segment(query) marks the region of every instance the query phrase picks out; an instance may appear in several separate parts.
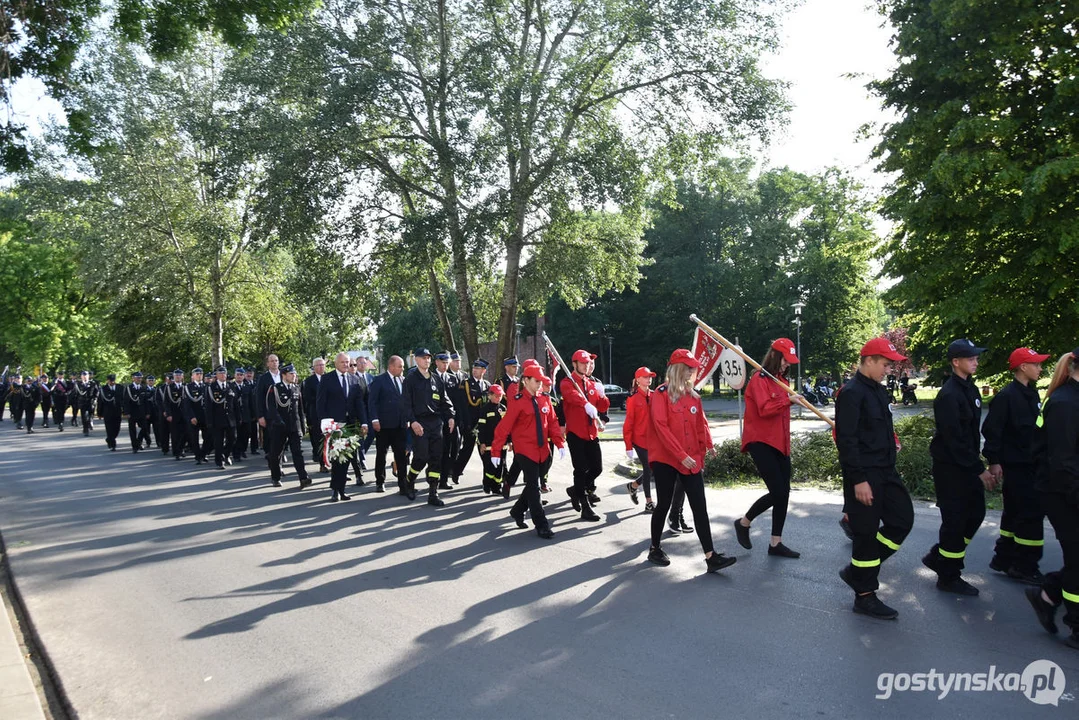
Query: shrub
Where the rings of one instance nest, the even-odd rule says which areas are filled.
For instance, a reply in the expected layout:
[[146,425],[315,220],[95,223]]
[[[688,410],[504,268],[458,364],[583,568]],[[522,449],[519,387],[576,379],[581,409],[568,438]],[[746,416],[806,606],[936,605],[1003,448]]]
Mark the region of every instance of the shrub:
[[894,427],[902,442],[908,438],[931,438],[935,429],[935,422],[931,414],[921,414],[919,415],[913,415],[901,418],[894,422]]
[[923,499],[934,499],[935,493],[931,471],[932,462],[929,451],[930,437],[905,437],[900,435],[901,448],[896,457],[896,468],[903,479],[905,485],[913,497]]
[[791,449],[792,471],[792,482],[812,482],[837,488],[842,488],[842,475],[835,444],[830,432],[811,432],[792,437]]
[[703,471],[703,476],[706,483],[729,484],[751,480],[756,474],[756,470],[750,455],[741,453],[741,441],[737,438],[732,438],[714,446],[705,456]]

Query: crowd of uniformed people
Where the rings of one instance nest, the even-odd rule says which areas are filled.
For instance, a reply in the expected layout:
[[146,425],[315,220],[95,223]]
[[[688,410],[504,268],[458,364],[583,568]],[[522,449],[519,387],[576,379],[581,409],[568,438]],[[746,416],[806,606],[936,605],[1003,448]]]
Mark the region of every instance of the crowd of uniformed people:
[[[527,515],[540,538],[555,536],[544,510],[553,457],[570,457],[573,473],[567,497],[584,522],[599,522],[597,482],[604,466],[599,436],[610,408],[602,383],[593,378],[595,355],[578,349],[557,385],[538,361],[507,358],[495,383],[486,378],[490,363],[477,358],[466,375],[459,354],[420,348],[411,352],[412,366],[406,375],[404,358],[392,355],[377,376],[368,357],[338,353],[329,372],[326,359],[316,357],[302,385],[292,364],[281,365],[276,355],[267,355],[265,371],[218,366],[208,379],[200,368],[167,372],[162,383],[137,371],[121,386],[110,373],[102,385],[86,370],[76,378],[1,374],[0,422],[5,406],[19,430],[79,428],[87,436],[103,421],[107,449],[115,451],[125,418],[132,453],[156,447],[166,456],[225,467],[265,452],[271,483],[278,488],[290,457],[301,488],[311,485],[302,443],[305,434],[320,471],[331,475],[331,502],[345,501],[349,471],[362,487],[368,447],[374,443],[374,492],[384,493],[389,464],[399,495],[416,500],[418,483],[426,483],[428,505],[444,506],[440,493],[458,484],[474,452],[479,452],[483,492],[508,498],[519,479],[524,486],[509,514],[519,528],[528,528]],[[1048,356],[1020,347],[1008,359],[1015,379],[994,398],[982,424],[982,399],[973,380],[983,348],[964,338],[948,345],[951,373],[933,402],[936,428],[929,451],[941,522],[937,541],[921,559],[943,592],[974,597],[979,591],[962,577],[967,549],[985,518],[985,491],[1002,484],[1004,508],[991,569],[1029,586],[1026,596],[1046,631],[1057,634],[1056,613],[1063,605],[1069,645],[1079,649],[1079,348],[1060,357],[1043,400],[1036,385]],[[852,558],[838,574],[854,593],[854,612],[890,620],[899,614],[876,597],[880,565],[899,549],[913,526],[913,503],[895,467],[900,446],[884,381],[895,362],[906,360],[886,338],[874,338],[863,346],[856,373],[837,391],[834,436],[844,480],[843,529],[852,543]],[[701,470],[713,442],[696,383],[699,363],[689,350],[674,350],[660,385],[652,388],[655,371],[638,368],[623,427],[626,454],[643,465],[643,475],[625,487],[634,505],[642,488],[651,518],[648,560],[663,567],[671,563],[661,546],[663,531],[697,534],[709,573],[731,566],[736,559],[714,550]],[[750,455],[768,490],[733,525],[738,543],[751,550],[751,522],[771,509],[769,555],[796,560],[801,554],[782,543],[790,493],[790,405],[801,400],[787,385],[787,370],[799,361],[792,341],[781,337],[771,344],[761,367],[748,381],[742,451]],[[1040,570],[1046,517],[1063,549],[1064,568],[1043,574]],[[360,451],[347,458],[326,452],[325,435],[343,426],[360,437]],[[688,500],[694,525],[688,525],[682,509]]]

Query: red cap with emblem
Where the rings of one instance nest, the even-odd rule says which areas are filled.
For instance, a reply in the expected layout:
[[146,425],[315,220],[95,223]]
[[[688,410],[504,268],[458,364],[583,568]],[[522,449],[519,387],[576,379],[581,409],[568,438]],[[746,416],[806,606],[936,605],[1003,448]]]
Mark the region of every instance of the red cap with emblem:
[[862,357],[875,356],[882,356],[893,361],[902,361],[908,359],[899,353],[894,345],[885,337],[879,337],[869,340],[863,347],[860,353]]
[[678,364],[684,364],[691,368],[700,368],[700,363],[688,349],[677,349],[671,354],[669,361],[669,365]]
[[784,359],[790,364],[798,364],[799,362],[795,349],[795,344],[789,338],[778,338],[771,344],[771,348],[781,353]]
[[533,378],[542,381],[545,376],[542,369],[536,364],[525,367],[522,374],[523,378]]
[[488,389],[488,393],[495,396],[500,397],[504,394],[504,390],[502,386],[498,384],[494,384]]
[[597,356],[586,351],[582,349],[575,352],[572,357],[572,362],[588,362],[592,360],[596,359]]
[[1031,349],[1026,347],[1021,347],[1013,351],[1009,357],[1009,368],[1014,371],[1021,365],[1025,363],[1041,363],[1048,359],[1050,355],[1037,353]]
[[656,373],[650,370],[648,367],[642,366],[636,370],[634,378],[637,379],[644,377],[656,377]]
[[526,368],[535,366],[536,367],[541,367],[538,361],[530,358],[523,361],[522,368]]

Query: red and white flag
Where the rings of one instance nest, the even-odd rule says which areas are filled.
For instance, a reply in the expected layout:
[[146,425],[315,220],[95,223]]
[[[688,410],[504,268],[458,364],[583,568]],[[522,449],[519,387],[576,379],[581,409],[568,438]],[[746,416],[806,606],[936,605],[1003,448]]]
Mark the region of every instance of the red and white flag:
[[711,377],[719,361],[719,357],[723,350],[722,346],[698,327],[695,331],[693,346],[693,354],[700,364],[697,377],[696,390],[701,390]]

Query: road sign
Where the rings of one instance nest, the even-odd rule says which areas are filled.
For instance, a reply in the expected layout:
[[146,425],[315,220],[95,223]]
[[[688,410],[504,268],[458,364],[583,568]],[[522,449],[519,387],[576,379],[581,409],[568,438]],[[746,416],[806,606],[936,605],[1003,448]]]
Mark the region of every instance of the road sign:
[[733,389],[739,390],[744,387],[746,380],[746,366],[745,362],[733,349],[727,348],[720,354],[718,363],[723,381]]

